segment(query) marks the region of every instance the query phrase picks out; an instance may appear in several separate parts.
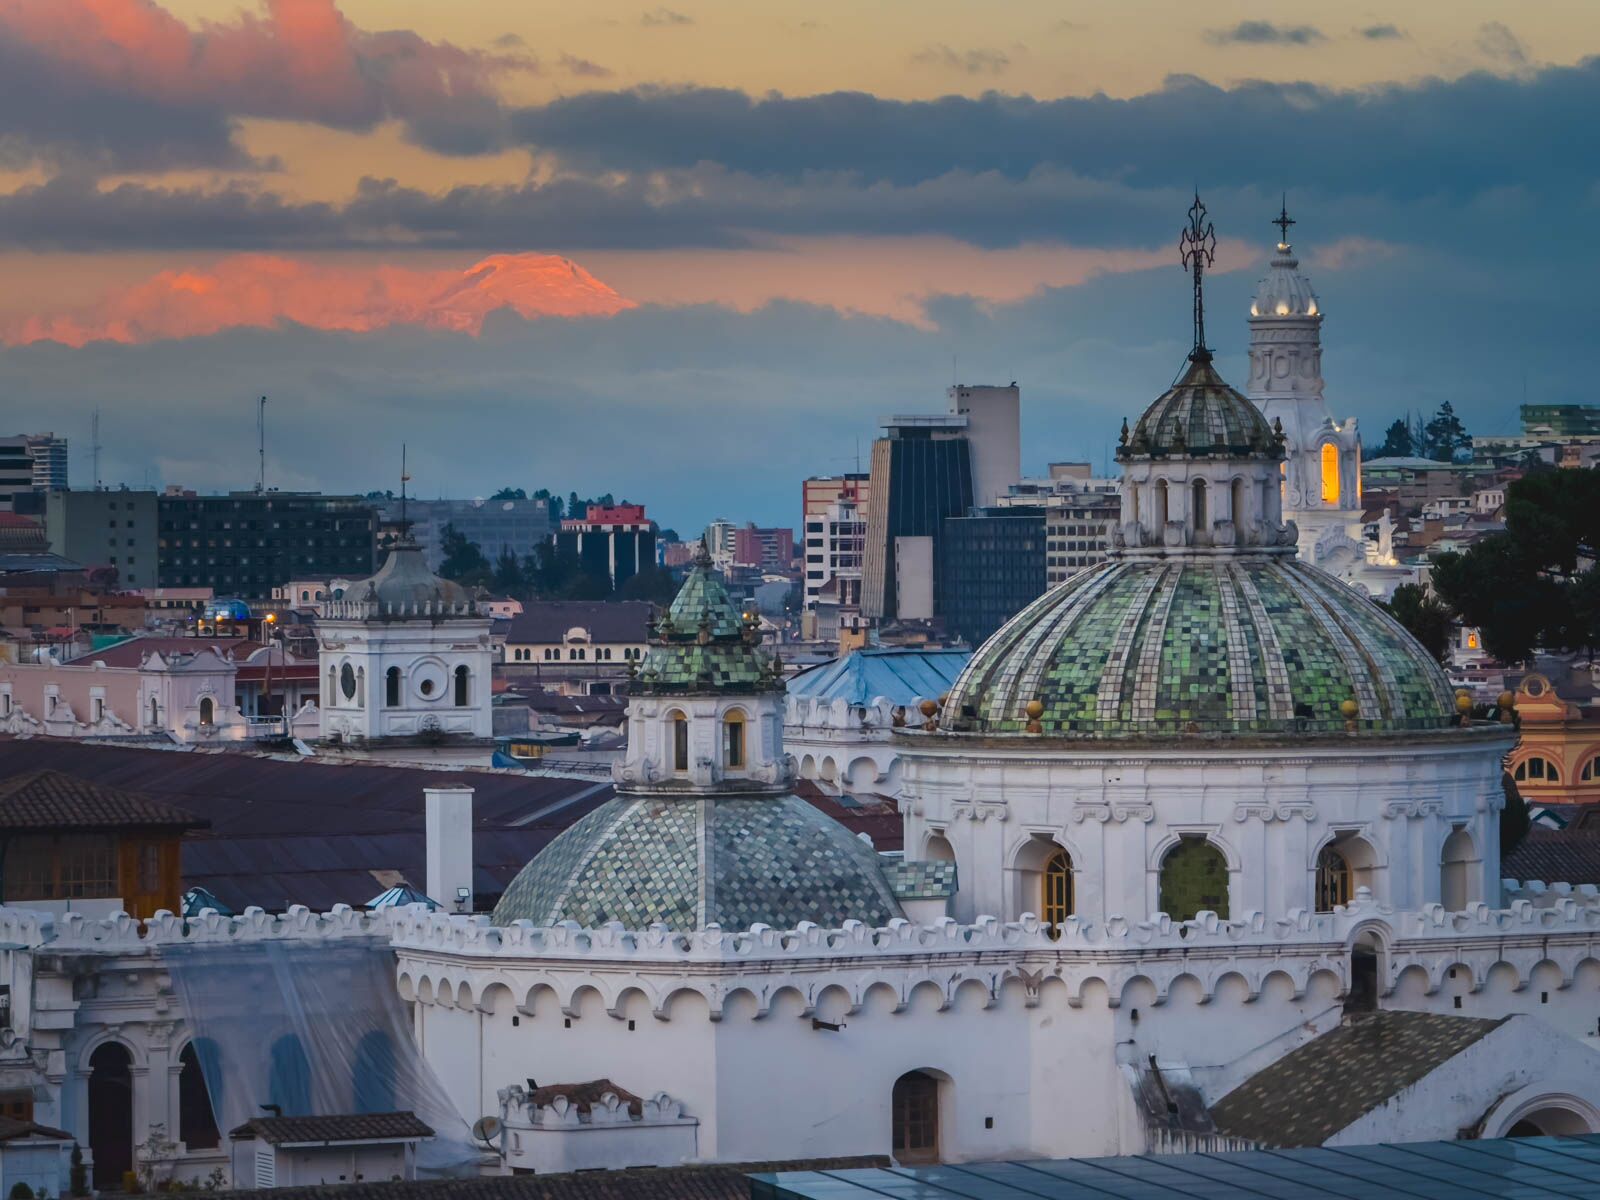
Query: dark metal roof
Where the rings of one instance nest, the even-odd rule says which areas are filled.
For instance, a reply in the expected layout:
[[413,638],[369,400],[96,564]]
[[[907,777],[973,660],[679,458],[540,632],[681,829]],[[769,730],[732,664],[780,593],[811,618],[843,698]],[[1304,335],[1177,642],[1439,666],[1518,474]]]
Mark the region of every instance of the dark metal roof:
[[230,1131],[233,1139],[260,1139],[274,1145],[337,1142],[360,1142],[403,1139],[422,1139],[434,1136],[434,1130],[409,1111],[303,1116],[255,1117]]
[[570,629],[577,627],[587,630],[591,642],[637,644],[647,641],[655,605],[644,601],[595,602],[537,601],[526,604],[523,612],[513,618],[506,639],[507,643],[560,643]]
[[461,784],[475,788],[474,891],[481,905],[490,906],[525,863],[567,826],[613,796],[610,782],[491,771],[444,771],[395,766],[270,758],[242,752],[213,753],[85,744],[61,739],[0,739],[0,780],[48,767],[104,787],[136,791],[210,820],[210,829],[183,840],[183,887],[204,887],[236,913],[253,904],[277,912],[297,903],[322,911],[339,902],[359,908],[379,890],[403,882],[425,889],[424,787]]
[[1502,855],[1500,876],[1521,881],[1564,882],[1575,885],[1592,884],[1600,885],[1600,833],[1584,818],[1581,822],[1557,831],[1534,826],[1512,850]]
[[165,829],[175,831],[202,828],[208,823],[189,812],[143,795],[97,784],[73,774],[41,768],[0,780],[0,831],[101,831],[131,829]]
[[68,1132],[24,1119],[0,1115],[0,1142],[32,1138],[40,1138],[69,1141],[74,1139],[74,1135]]
[[1244,1082],[1211,1107],[1218,1132],[1271,1147],[1318,1146],[1396,1094],[1421,1079],[1498,1027],[1503,1021],[1416,1012],[1386,1011],[1358,1017],[1298,1048]]
[[[1167,1197],[1245,1197],[1279,1200],[1338,1198],[1361,1200],[1474,1197],[1580,1198],[1600,1195],[1600,1135],[1587,1135],[1343,1147],[984,1163],[857,1170],[826,1170],[754,1175],[750,1182],[750,1200],[975,1200],[1163,1200]],[[578,1178],[604,1178],[605,1172]]]

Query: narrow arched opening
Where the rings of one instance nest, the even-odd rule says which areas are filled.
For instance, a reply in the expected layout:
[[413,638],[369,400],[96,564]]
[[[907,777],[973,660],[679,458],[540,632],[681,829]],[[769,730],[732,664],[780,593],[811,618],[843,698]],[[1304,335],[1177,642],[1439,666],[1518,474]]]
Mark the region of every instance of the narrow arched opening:
[[672,765],[674,772],[681,774],[687,773],[689,769],[689,728],[686,715],[679,710],[669,714],[668,720],[672,741]]
[[1473,868],[1477,860],[1475,844],[1471,835],[1464,827],[1457,827],[1447,838],[1441,851],[1441,903],[1447,911],[1460,911],[1477,900]]
[[1318,856],[1315,880],[1315,911],[1326,913],[1349,903],[1353,893],[1351,868],[1343,853],[1332,844],[1323,848]]
[[1228,871],[1225,857],[1219,849],[1201,835],[1185,835],[1164,857],[1159,871],[1159,907],[1175,921],[1192,921],[1200,911],[1212,911],[1222,920],[1229,917]]
[[299,1038],[291,1034],[279,1038],[272,1045],[269,1058],[269,1104],[276,1106],[281,1115],[308,1115],[311,1111],[311,1077],[309,1060]]
[[1196,537],[1203,539],[1209,531],[1208,498],[1207,484],[1204,479],[1196,478],[1191,483],[1191,510]]
[[89,1058],[90,1071],[87,1087],[87,1137],[93,1160],[93,1183],[96,1190],[122,1191],[124,1175],[132,1171],[134,1163],[133,1148],[132,1060],[129,1049],[117,1042],[107,1042],[96,1048]]
[[215,1042],[208,1039],[197,1039],[184,1047],[179,1057],[179,1139],[189,1150],[214,1149],[221,1143],[212,1096],[206,1076],[206,1067],[210,1065],[212,1077],[219,1080],[220,1053]]
[[364,1035],[357,1044],[352,1083],[353,1111],[359,1113],[391,1112],[397,1110],[397,1085],[400,1068],[394,1044],[388,1034],[380,1030],[373,1030]]
[[456,666],[453,674],[454,690],[453,700],[456,707],[468,707],[470,700],[470,673],[468,667],[464,665]]
[[400,707],[401,702],[401,672],[399,666],[390,666],[385,673],[385,706],[392,708]]
[[202,727],[209,727],[215,725],[215,701],[210,697],[202,697],[198,705],[199,723]]
[[1238,541],[1242,544],[1244,540],[1243,534],[1247,524],[1247,489],[1243,478],[1235,478],[1232,482],[1230,492],[1231,519],[1235,527]]
[[742,771],[746,765],[746,722],[744,713],[739,710],[732,710],[725,715],[722,723],[723,741],[723,761],[725,769],[729,771]]
[[1164,477],[1156,481],[1154,498],[1156,530],[1158,535],[1164,530],[1170,518],[1169,494],[1168,483]]
[[1339,504],[1341,492],[1340,469],[1340,457],[1337,447],[1332,443],[1324,443],[1320,452],[1321,498],[1323,503],[1335,506]]

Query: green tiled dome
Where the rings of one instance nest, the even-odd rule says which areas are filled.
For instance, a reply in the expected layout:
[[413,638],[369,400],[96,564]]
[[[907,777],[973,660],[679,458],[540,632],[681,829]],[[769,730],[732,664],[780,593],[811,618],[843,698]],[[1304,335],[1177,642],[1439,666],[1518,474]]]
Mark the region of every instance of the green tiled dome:
[[746,619],[732,603],[721,577],[712,570],[710,559],[702,552],[657,628],[656,635],[629,686],[633,694],[693,694],[711,692],[763,692],[782,689],[780,664],[762,656],[757,622]]
[[638,931],[658,922],[683,932],[711,926],[742,931],[757,923],[790,930],[805,920],[834,929],[850,918],[878,925],[903,915],[873,848],[798,796],[774,798],[676,798],[617,796],[567,829],[526,865],[509,886],[492,915],[497,926],[523,918],[541,926],[571,920],[589,929],[614,920]]
[[1212,365],[1209,353],[1201,351],[1193,355],[1178,382],[1149,406],[1129,434],[1125,426],[1117,455],[1119,460],[1172,457],[1282,458],[1281,439],[1253,403],[1226,383]]
[[951,691],[940,718],[946,732],[1027,734],[1030,700],[1042,704],[1038,733],[1076,738],[1346,732],[1342,703],[1357,702],[1356,730],[1376,733],[1445,728],[1454,716],[1453,694],[1440,667],[1410,635],[1382,609],[1323,571],[1288,556],[1230,555],[1114,559],[1079,573],[1025,608],[978,650]]

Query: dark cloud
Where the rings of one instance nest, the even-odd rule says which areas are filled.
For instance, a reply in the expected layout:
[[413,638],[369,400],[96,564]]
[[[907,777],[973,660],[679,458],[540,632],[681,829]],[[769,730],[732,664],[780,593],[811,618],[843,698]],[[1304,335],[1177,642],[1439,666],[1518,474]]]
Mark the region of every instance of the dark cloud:
[[691,25],[695,23],[694,18],[683,13],[661,6],[641,14],[640,23],[647,27],[674,27]]
[[1598,137],[1592,115],[1600,105],[1600,59],[1565,67],[1548,67],[1518,79],[1482,73],[1354,91],[1257,81],[1225,89],[1190,77],[1174,77],[1158,90],[1123,100],[1102,95],[1046,100],[999,94],[902,102],[849,91],[808,97],[756,96],[725,89],[642,89],[587,93],[520,110],[511,120],[515,136],[579,170],[648,171],[716,163],[741,173],[801,180],[816,172],[851,172],[865,182],[913,183],[960,170],[1022,178],[1045,165],[1137,187],[1164,187],[1196,178],[1274,191],[1285,182],[1326,195],[1381,195],[1398,201],[1437,194],[1464,196],[1513,181],[1539,190],[1590,185]]
[[1010,64],[1010,58],[1001,51],[984,48],[974,48],[958,51],[944,44],[935,44],[912,55],[910,61],[915,65],[928,66],[965,73],[971,75],[998,75],[1005,71]]
[[1478,48],[1485,56],[1498,64],[1511,69],[1521,69],[1530,65],[1526,49],[1515,33],[1506,25],[1498,21],[1486,23],[1480,27],[1477,40]]
[[1382,23],[1363,27],[1357,31],[1360,36],[1368,40],[1383,40],[1400,39],[1404,37],[1403,33],[1396,25],[1388,23]]
[[615,74],[611,69],[586,59],[563,52],[559,60],[559,67],[568,74],[580,77],[597,78],[605,78]]
[[1205,36],[1207,41],[1217,45],[1239,44],[1244,45],[1281,45],[1304,46],[1326,40],[1324,35],[1314,27],[1306,25],[1281,26],[1265,20],[1243,20],[1230,29],[1208,31]]

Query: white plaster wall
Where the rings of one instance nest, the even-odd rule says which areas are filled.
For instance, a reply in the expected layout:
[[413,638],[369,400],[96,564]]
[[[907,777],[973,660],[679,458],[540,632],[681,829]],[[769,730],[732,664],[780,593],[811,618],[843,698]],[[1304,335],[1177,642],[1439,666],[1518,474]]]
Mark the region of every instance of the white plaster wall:
[[[351,738],[406,737],[420,732],[431,719],[442,732],[492,738],[492,653],[488,620],[474,617],[433,620],[375,621],[326,620],[322,623],[319,653],[319,689],[323,737],[335,732]],[[347,698],[337,682],[345,664],[364,674],[364,684],[353,698]],[[465,665],[470,676],[468,705],[457,707],[454,702],[454,672]],[[386,706],[385,676],[391,666],[401,671],[400,705]],[[425,672],[441,683],[434,695],[423,697],[415,684]],[[330,667],[335,681],[330,695],[328,683]]]

